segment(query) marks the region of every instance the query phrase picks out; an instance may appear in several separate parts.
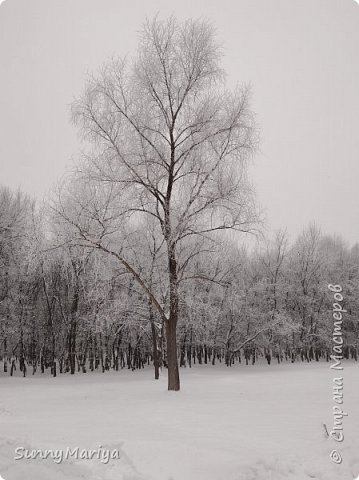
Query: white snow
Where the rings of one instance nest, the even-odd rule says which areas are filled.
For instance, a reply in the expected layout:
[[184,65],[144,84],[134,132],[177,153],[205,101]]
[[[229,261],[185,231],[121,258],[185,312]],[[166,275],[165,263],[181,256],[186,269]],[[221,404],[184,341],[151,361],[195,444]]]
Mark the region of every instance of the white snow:
[[[167,392],[165,375],[158,382],[152,379],[152,370],[61,375],[56,378],[38,375],[25,378],[0,376],[0,475],[6,480],[76,480],[84,478],[91,480],[301,480],[309,479],[328,480],[341,480],[357,478],[359,471],[359,450],[358,365],[347,362],[344,366],[344,409],[349,415],[343,421],[345,439],[342,444],[326,437],[323,423],[331,430],[333,425],[332,406],[332,380],[335,375],[327,363],[237,366],[229,368],[222,366],[197,366],[181,370],[182,388],[180,392]],[[44,460],[14,460],[15,448],[64,450],[68,447],[84,449],[96,449],[100,447],[120,450],[121,459],[104,464],[98,459],[84,460],[70,458],[57,465],[51,458]],[[335,465],[328,455],[335,447],[343,457],[343,464]]]

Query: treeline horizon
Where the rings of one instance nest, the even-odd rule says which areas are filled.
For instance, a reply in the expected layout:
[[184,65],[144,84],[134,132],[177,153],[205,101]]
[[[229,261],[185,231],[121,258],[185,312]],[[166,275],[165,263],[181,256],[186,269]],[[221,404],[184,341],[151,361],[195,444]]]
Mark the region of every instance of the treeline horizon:
[[[3,363],[3,371],[11,376],[17,368],[23,376],[49,370],[52,374],[129,369],[133,370],[153,365],[157,379],[161,367],[167,367],[167,351],[164,323],[131,274],[105,253],[87,246],[65,242],[49,206],[40,209],[28,195],[2,187],[0,193],[0,359]],[[232,238],[222,239],[214,249],[203,248],[190,271],[180,282],[177,354],[180,367],[221,362],[229,366],[239,362],[252,365],[262,357],[268,362],[329,360],[333,346],[332,296],[327,284],[340,284],[343,290],[344,319],[342,328],[344,337],[343,357],[358,360],[359,244],[349,247],[338,235],[322,235],[316,225],[310,224],[290,245],[284,232],[277,232],[272,239],[262,239],[257,248],[250,251]],[[165,304],[169,288],[161,255],[156,256],[156,237],[148,238],[148,230],[138,225],[131,259]]]

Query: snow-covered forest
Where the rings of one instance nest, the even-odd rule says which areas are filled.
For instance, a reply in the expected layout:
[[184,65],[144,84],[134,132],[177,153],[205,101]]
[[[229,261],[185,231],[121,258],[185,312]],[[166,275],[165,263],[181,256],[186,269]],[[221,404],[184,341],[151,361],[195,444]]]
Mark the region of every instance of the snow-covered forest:
[[[28,196],[2,188],[0,197],[1,267],[1,355],[4,371],[11,376],[16,368],[25,376],[50,369],[52,374],[144,368],[145,365],[154,365],[157,376],[159,367],[167,363],[167,350],[163,322],[141,287],[116,258],[101,251],[83,246],[58,245],[59,232],[55,223],[45,225],[43,213]],[[284,233],[279,233],[270,241],[262,241],[261,246],[248,253],[235,239],[227,238],[219,247],[190,244],[180,257],[192,260],[189,269],[180,269],[179,287],[178,358],[181,367],[222,362],[229,366],[239,362],[253,364],[261,356],[268,362],[327,360],[332,348],[332,319],[329,314],[332,298],[326,284],[332,279],[341,284],[345,293],[345,357],[358,359],[358,324],[356,317],[359,305],[359,247],[348,248],[339,237],[321,235],[318,227],[310,226],[290,245]],[[169,292],[164,255],[154,233],[141,225],[124,253],[165,306]],[[49,236],[48,231],[55,232],[55,236]]]

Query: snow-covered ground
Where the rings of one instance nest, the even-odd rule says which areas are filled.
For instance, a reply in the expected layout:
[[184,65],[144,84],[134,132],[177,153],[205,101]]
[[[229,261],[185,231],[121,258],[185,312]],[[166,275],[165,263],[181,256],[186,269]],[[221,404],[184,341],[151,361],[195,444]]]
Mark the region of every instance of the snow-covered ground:
[[[0,376],[0,475],[6,480],[96,480],[303,480],[307,479],[340,480],[357,478],[359,471],[359,364],[344,363],[344,409],[349,415],[343,421],[345,438],[343,444],[325,437],[324,422],[330,432],[333,425],[332,406],[332,379],[334,375],[328,363],[294,364],[222,367],[198,366],[181,370],[182,388],[180,392],[167,392],[165,376],[158,381],[152,379],[152,370],[63,375],[54,378],[38,375],[25,378]],[[52,459],[14,460],[15,448],[64,450],[68,447],[84,449],[98,449],[101,444],[102,449],[119,450],[121,458],[112,460],[106,465],[98,459],[68,459],[57,465]],[[335,465],[328,456],[335,447],[343,457],[343,464]]]

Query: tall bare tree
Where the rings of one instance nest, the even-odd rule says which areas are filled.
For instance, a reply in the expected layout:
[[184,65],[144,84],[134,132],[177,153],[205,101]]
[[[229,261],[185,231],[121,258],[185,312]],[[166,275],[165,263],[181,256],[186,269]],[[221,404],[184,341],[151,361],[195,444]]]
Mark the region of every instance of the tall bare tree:
[[[78,241],[113,255],[132,274],[143,289],[165,324],[166,334],[169,390],[179,390],[180,384],[178,368],[176,332],[179,312],[179,273],[189,266],[201,249],[201,242],[193,242],[198,246],[197,251],[184,246],[196,237],[217,241],[220,232],[227,230],[247,232],[253,229],[257,218],[253,195],[246,174],[247,161],[255,150],[257,138],[253,117],[249,105],[249,89],[241,86],[232,92],[227,90],[224,81],[224,73],[220,66],[221,51],[216,42],[213,27],[203,20],[190,20],[180,23],[174,17],[162,22],[156,18],[145,23],[140,35],[137,57],[130,65],[124,60],[114,60],[105,65],[98,76],[89,80],[84,94],[73,106],[73,116],[87,140],[93,144],[91,150],[84,155],[69,186],[60,192],[56,212],[72,227]],[[136,228],[150,219],[155,222],[157,235],[165,250],[167,261],[166,273],[169,295],[163,302],[152,289],[144,273],[135,268],[131,260],[136,244]]]

